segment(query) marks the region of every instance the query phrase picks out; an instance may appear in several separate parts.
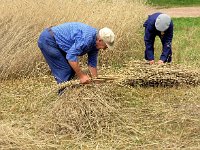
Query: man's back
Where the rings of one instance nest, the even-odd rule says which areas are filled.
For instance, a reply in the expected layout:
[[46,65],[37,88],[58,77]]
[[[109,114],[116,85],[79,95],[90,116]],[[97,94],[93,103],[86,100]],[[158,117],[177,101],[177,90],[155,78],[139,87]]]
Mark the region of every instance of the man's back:
[[95,42],[96,37],[97,29],[90,26],[89,25],[78,22],[72,22],[68,23],[64,23],[60,25],[56,26],[55,26],[51,28],[54,33],[54,34],[56,41],[56,42],[61,49],[66,52],[71,48],[74,43],[76,43],[77,48],[81,47],[82,46],[91,46],[96,43]]

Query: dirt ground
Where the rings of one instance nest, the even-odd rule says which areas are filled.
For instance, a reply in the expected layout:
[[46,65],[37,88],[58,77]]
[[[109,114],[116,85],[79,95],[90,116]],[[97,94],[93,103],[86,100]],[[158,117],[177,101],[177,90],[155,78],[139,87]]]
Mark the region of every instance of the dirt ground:
[[150,14],[151,14],[155,12],[160,12],[165,13],[171,16],[172,17],[200,17],[200,7],[180,7],[178,8],[167,8],[163,9],[151,8],[149,12],[147,13]]

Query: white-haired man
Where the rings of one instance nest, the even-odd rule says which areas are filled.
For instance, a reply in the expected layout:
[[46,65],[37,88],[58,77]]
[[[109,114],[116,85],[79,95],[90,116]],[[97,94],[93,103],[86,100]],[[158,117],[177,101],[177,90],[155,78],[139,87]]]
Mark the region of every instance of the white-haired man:
[[173,34],[173,23],[170,17],[167,14],[159,13],[160,12],[149,15],[148,19],[145,22],[143,26],[145,27],[145,31],[144,40],[146,49],[145,50],[145,58],[150,64],[154,64],[154,47],[155,37],[158,36],[160,37],[162,45],[162,53],[158,62],[158,64],[162,64],[166,62],[171,62],[172,60],[172,47],[171,49]]
[[115,36],[111,29],[106,27],[99,30],[86,24],[78,22],[69,22],[48,28],[43,31],[40,36],[38,40],[38,46],[41,50],[46,60],[57,83],[60,83],[71,80],[74,76],[76,74],[80,80],[80,83],[86,83],[90,82],[90,77],[81,70],[78,60],[78,56],[81,56],[87,53],[88,57],[88,67],[92,77],[97,77],[97,61],[98,53],[99,49],[103,49],[103,50],[107,48],[112,49],[114,45],[114,38]]

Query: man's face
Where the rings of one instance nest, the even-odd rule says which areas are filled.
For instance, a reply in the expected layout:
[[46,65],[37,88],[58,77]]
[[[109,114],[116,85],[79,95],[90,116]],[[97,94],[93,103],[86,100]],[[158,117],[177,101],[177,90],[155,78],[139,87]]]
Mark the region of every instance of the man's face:
[[107,46],[103,40],[99,39],[97,39],[96,44],[96,48],[99,49],[103,49],[103,50],[107,49]]

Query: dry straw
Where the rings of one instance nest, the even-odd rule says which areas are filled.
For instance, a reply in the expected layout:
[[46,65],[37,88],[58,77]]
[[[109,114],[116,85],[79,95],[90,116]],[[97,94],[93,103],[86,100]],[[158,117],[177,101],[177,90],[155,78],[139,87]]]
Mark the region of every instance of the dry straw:
[[174,64],[167,64],[159,65],[157,64],[153,65],[149,65],[148,63],[140,61],[133,61],[127,64],[126,74],[123,83],[127,84],[131,86],[154,87],[173,87],[190,85],[191,86],[196,86],[200,84],[200,77],[199,70],[191,67],[182,65]]
[[[126,123],[125,114],[121,113],[122,109],[122,96],[116,88],[118,86],[111,84],[103,84],[80,86],[75,88],[71,87],[60,97],[56,95],[57,86],[48,83],[49,78],[40,80],[40,84],[37,78],[37,85],[35,85],[36,81],[34,79],[30,80],[14,81],[15,82],[14,86],[9,86],[14,84],[9,80],[8,85],[3,85],[4,91],[2,97],[7,97],[7,101],[4,99],[3,103],[6,107],[7,112],[10,106],[11,107],[9,112],[0,114],[3,118],[0,128],[0,140],[1,148],[6,149],[44,149],[59,148],[64,149],[69,148],[78,149],[76,145],[80,146],[82,141],[85,145],[93,147],[99,143],[102,150],[111,146],[102,144],[106,139],[106,143],[110,143],[108,139],[113,140],[113,143],[117,148],[119,143],[115,143],[114,139],[118,140],[119,136],[119,132],[126,131],[127,126]],[[8,102],[10,98],[15,104],[9,104]],[[17,93],[14,98],[12,99],[12,93]],[[124,136],[120,143],[126,139]],[[130,129],[127,132],[134,130]],[[32,94],[28,94],[29,91]],[[11,93],[7,95],[6,93]]]
[[[124,55],[127,55],[130,47],[134,47],[140,38],[136,33],[141,26],[145,11],[145,6],[139,1],[129,1],[111,0],[103,1],[91,0],[83,1],[79,0],[75,1],[71,0],[67,1],[61,0],[56,1],[50,0],[38,0],[34,1],[16,0],[1,0],[0,10],[1,14],[0,35],[4,38],[1,38],[0,65],[0,78],[4,79],[24,76],[41,75],[45,78],[36,78],[17,80],[8,80],[4,82],[0,82],[1,91],[0,130],[0,149],[91,149],[135,149],[148,149],[148,147],[158,148],[180,148],[180,142],[186,142],[185,146],[195,143],[199,143],[198,139],[191,141],[191,138],[199,138],[192,133],[199,133],[199,119],[189,120],[194,117],[199,118],[199,113],[194,114],[193,109],[199,110],[194,101],[190,110],[184,102],[188,99],[188,103],[191,103],[191,96],[192,92],[187,95],[187,89],[183,92],[187,97],[177,97],[169,92],[169,100],[163,101],[159,97],[148,96],[148,93],[140,99],[140,95],[144,95],[144,88],[135,92],[134,88],[124,88],[125,85],[138,86],[142,86],[159,85],[163,86],[172,85],[199,85],[199,75],[198,71],[191,68],[173,64],[160,66],[156,65],[151,66],[140,61],[134,61],[127,63],[123,69],[115,71],[109,68],[103,68],[102,74],[107,74],[109,78],[113,78],[112,83],[93,84],[84,86],[69,84],[63,95],[59,97],[56,92],[58,88],[54,82],[53,78],[43,76],[49,71],[45,63],[36,43],[39,34],[44,27],[58,24],[62,22],[71,21],[79,21],[84,22],[99,28],[107,26],[113,29],[117,36],[117,43],[114,52],[109,51],[101,54],[100,64],[110,64],[114,61],[122,62],[126,60]],[[183,138],[174,127],[174,125],[180,126],[181,133],[187,130],[191,130]],[[192,121],[191,129],[186,126],[181,125]],[[182,103],[182,109],[178,111],[178,118],[175,107],[179,107]],[[177,106],[172,103],[178,99]],[[159,89],[161,94],[166,90]],[[134,103],[134,107],[130,107],[130,103]],[[185,114],[186,120],[181,118]],[[193,94],[199,93],[198,89]],[[176,135],[167,136],[172,133]],[[179,140],[175,141],[173,136]],[[159,92],[154,92],[155,96]],[[199,96],[194,96],[197,100]],[[167,104],[171,101],[172,104]]]
[[[8,80],[5,84],[1,84],[1,88],[5,92],[0,96],[4,99],[5,111],[0,112],[4,118],[0,129],[0,149],[48,149],[65,148],[71,145],[80,145],[79,141],[88,140],[94,142],[87,145],[98,145],[98,138],[101,138],[100,143],[104,143],[103,139],[115,139],[116,132],[125,128],[123,118],[119,113],[121,106],[119,99],[121,95],[117,96],[114,89],[108,88],[108,84],[95,87],[81,87],[78,89],[73,89],[66,91],[62,97],[57,97],[56,93],[57,87],[48,77],[45,84],[41,84],[39,80],[28,80],[27,82],[14,80]],[[136,33],[142,24],[146,7],[144,6],[142,1],[134,0],[136,1],[128,0],[125,1],[115,0],[102,1],[98,0],[88,1],[80,0],[60,0],[56,1],[52,0],[38,0],[34,1],[22,0],[2,0],[0,7],[0,33],[1,37],[0,56],[0,79],[3,80],[31,76],[44,76],[49,73],[49,69],[45,62],[37,45],[37,40],[40,33],[44,28],[66,22],[77,21],[86,23],[97,28],[109,27],[116,33],[116,43],[114,51],[108,51],[100,54],[99,65],[108,65],[114,62],[122,63],[126,61],[127,56],[131,47],[138,44],[139,37]],[[110,85],[110,87],[115,88],[115,86]],[[48,86],[52,83],[55,85]]]

